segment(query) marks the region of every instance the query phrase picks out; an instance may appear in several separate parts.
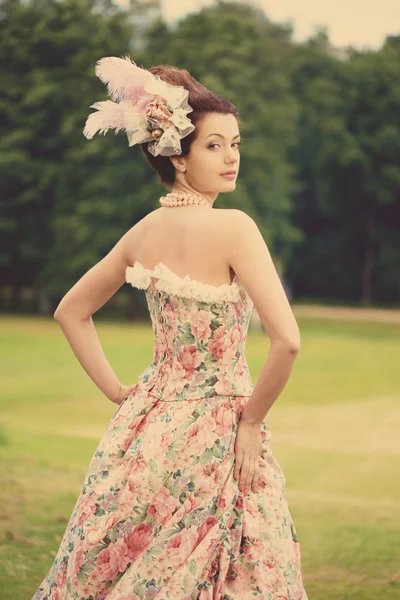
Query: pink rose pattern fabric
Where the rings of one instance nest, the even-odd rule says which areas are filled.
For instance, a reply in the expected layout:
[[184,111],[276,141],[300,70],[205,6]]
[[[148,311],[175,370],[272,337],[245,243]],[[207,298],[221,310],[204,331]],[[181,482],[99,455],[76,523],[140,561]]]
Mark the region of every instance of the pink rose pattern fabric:
[[267,600],[307,600],[302,579],[299,540],[288,507],[285,491],[285,477],[270,448],[270,432],[266,423],[261,424],[262,450],[259,457],[260,491],[243,495],[234,476],[234,445],[238,422],[251,392],[251,378],[243,355],[252,303],[242,286],[212,290],[193,280],[174,277],[166,267],[159,271],[145,270],[136,262],[137,267],[127,277],[130,283],[145,290],[155,335],[154,360],[142,374],[133,391],[115,411],[92,457],[80,492],[52,566],[31,600],[248,600],[256,598]]

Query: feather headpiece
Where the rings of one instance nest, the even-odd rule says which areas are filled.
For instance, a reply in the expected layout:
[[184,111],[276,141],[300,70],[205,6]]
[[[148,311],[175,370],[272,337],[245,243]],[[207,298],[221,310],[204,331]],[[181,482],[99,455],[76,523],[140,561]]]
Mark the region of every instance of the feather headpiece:
[[180,139],[190,134],[196,128],[185,115],[193,110],[187,102],[189,92],[182,86],[171,85],[149,71],[139,67],[128,56],[123,58],[113,57],[105,57],[96,62],[95,73],[107,86],[110,100],[96,102],[90,107],[98,110],[87,117],[83,133],[87,139],[92,139],[95,133],[105,133],[112,127],[117,134],[121,129],[126,131],[130,147],[138,143],[149,142],[148,149],[154,156],[170,156],[182,153]]

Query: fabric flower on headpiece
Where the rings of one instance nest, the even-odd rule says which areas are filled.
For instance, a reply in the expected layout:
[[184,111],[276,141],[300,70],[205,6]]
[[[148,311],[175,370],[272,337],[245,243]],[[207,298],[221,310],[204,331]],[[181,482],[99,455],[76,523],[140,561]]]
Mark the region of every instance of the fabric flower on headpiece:
[[104,57],[96,63],[95,74],[107,85],[112,100],[100,101],[90,106],[98,110],[88,116],[83,132],[86,138],[90,139],[98,132],[105,134],[110,128],[114,128],[117,134],[121,129],[126,131],[130,147],[135,144],[148,142],[148,150],[154,156],[170,156],[182,153],[180,141],[196,128],[186,116],[192,109],[187,100],[189,92],[184,87],[169,84],[147,70],[136,66],[130,58]]

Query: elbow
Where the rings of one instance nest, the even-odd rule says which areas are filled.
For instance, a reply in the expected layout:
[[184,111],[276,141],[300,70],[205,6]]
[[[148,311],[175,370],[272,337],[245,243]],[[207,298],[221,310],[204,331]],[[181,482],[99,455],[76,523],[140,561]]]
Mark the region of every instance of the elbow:
[[78,315],[75,314],[70,311],[68,312],[67,313],[65,309],[60,310],[59,306],[55,311],[53,315],[54,319],[59,322],[64,321],[67,319],[70,321],[70,320],[79,321],[90,321],[92,317],[92,315],[84,316],[78,314]]
[[286,337],[286,342],[288,349],[290,353],[295,355],[299,353],[301,348],[301,342],[300,333],[298,329],[296,333],[295,331],[292,335]]
[[294,337],[289,339],[288,343],[288,347],[291,354],[297,354],[300,352],[301,344],[300,336],[299,335],[298,336],[294,336]]
[[62,299],[58,304],[56,308],[56,309],[53,314],[53,318],[58,321],[59,321],[61,316],[61,312],[63,301]]
[[57,321],[64,319],[65,315],[65,306],[63,309],[61,306],[61,302],[57,307],[53,315],[53,318]]
[[277,340],[277,342],[281,348],[282,348],[287,352],[290,354],[297,355],[300,351],[301,346],[300,339],[279,339],[281,340]]
[[289,350],[291,354],[298,354],[300,351],[301,346],[300,341],[296,342],[289,343]]

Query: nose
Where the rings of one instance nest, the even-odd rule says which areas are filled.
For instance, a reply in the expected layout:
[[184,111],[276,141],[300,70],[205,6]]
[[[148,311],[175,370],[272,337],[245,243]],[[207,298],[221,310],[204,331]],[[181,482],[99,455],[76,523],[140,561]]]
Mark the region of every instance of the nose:
[[227,154],[225,161],[225,162],[232,163],[234,164],[238,162],[239,158],[239,156],[236,149],[231,148],[230,149]]

